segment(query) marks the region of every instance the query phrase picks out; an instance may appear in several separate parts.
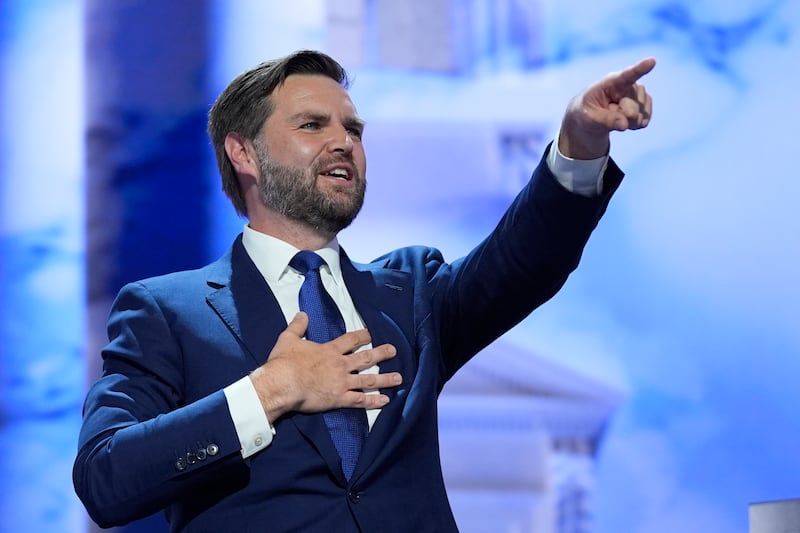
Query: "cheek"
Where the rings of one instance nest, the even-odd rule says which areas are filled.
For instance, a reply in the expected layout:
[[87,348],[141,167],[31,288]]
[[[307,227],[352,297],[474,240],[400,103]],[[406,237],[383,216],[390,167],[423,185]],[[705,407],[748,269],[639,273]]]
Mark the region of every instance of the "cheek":
[[319,148],[310,143],[305,143],[293,138],[279,137],[272,142],[268,146],[270,157],[275,161],[285,165],[298,166],[306,166],[313,162],[319,151]]
[[309,143],[297,143],[293,151],[299,155],[302,159],[306,161],[311,161],[321,152],[319,147]]

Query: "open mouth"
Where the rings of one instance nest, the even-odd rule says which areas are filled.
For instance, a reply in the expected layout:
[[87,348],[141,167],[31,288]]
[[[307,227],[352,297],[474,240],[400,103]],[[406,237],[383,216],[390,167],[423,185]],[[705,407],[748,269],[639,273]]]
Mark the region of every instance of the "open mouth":
[[341,167],[337,167],[321,173],[319,174],[341,180],[345,180],[348,181],[352,179],[351,172],[346,168]]

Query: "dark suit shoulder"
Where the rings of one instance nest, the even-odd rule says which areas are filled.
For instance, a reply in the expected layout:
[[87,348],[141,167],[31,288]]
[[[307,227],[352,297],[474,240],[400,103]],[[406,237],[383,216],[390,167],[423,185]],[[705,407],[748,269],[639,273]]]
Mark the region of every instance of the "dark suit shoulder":
[[401,248],[391,251],[373,260],[372,262],[365,266],[369,269],[380,268],[397,270],[412,273],[417,273],[423,269],[429,272],[429,277],[446,263],[441,252],[436,248],[418,245],[414,245]]

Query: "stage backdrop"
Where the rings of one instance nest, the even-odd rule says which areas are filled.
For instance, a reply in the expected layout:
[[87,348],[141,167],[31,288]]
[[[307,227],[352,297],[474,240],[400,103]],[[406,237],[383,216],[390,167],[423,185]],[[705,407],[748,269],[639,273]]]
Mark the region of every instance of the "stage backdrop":
[[[93,529],[72,490],[71,477],[83,393],[98,371],[108,305],[122,283],[146,276],[200,265],[224,253],[243,224],[223,197],[203,125],[209,104],[233,76],[258,62],[301,48],[319,48],[338,57],[355,76],[351,94],[366,123],[369,185],[364,213],[340,238],[352,257],[366,261],[393,247],[415,244],[437,245],[452,261],[488,232],[551,140],[569,97],[604,74],[652,55],[659,65],[644,81],[655,100],[654,120],[648,130],[612,136],[612,154],[628,175],[565,290],[469,365],[442,398],[443,453],[456,516],[464,531],[745,533],[748,503],[799,496],[799,392],[793,381],[800,372],[800,300],[796,150],[799,107],[800,5],[790,0],[610,0],[408,0],[183,1],[3,0],[0,4],[0,444],[0,532],[83,532]],[[156,531],[164,522],[156,517],[121,531]],[[480,434],[465,433],[463,421],[474,414]],[[470,471],[463,466],[478,457],[488,466]],[[495,528],[476,520],[476,508]]]

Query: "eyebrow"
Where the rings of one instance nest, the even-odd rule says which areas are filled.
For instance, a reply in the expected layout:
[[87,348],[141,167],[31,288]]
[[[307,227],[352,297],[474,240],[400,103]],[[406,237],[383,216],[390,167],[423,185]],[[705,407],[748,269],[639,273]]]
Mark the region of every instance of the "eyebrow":
[[[289,117],[290,122],[309,121],[324,122],[328,122],[331,118],[329,114],[313,112],[301,112]],[[361,118],[357,116],[353,116],[345,119],[343,124],[348,127],[356,127],[363,130],[366,124],[366,122]]]
[[356,128],[363,131],[367,123],[361,118],[357,116],[349,118],[345,120],[345,126],[349,127]]

